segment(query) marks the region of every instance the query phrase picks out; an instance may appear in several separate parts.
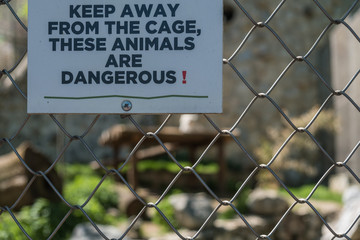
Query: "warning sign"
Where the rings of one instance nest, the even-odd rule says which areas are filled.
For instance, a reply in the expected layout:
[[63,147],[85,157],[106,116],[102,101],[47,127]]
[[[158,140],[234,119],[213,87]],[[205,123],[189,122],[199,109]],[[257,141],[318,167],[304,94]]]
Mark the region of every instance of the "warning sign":
[[222,0],[151,0],[104,0],[29,0],[28,32],[28,113],[126,113],[130,114],[141,113],[218,113],[222,111]]

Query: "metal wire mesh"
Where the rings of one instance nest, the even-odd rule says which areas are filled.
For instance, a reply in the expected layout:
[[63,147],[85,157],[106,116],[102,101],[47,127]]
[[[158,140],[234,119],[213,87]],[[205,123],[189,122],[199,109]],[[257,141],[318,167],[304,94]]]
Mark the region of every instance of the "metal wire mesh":
[[[308,58],[316,50],[319,43],[329,32],[330,28],[334,25],[344,25],[359,43],[360,38],[347,22],[347,18],[357,5],[359,1],[354,1],[352,5],[341,18],[335,19],[323,6],[319,1],[313,0],[313,8],[319,8],[327,20],[327,25],[308,51],[298,57],[270,25],[275,15],[280,11],[286,0],[281,1],[269,17],[264,21],[259,21],[249,13],[240,0],[234,0],[235,5],[239,8],[252,25],[250,30],[243,39],[239,39],[239,45],[231,56],[225,56],[223,64],[232,69],[240,81],[239,83],[246,87],[253,97],[238,119],[233,119],[233,126],[227,129],[220,129],[211,116],[203,115],[216,131],[216,135],[192,166],[183,166],[167,147],[158,135],[173,116],[169,114],[154,132],[147,132],[133,116],[124,116],[143,136],[133,149],[129,153],[124,163],[117,169],[109,168],[105,166],[87,142],[86,137],[100,118],[100,115],[94,117],[92,122],[81,135],[73,135],[54,115],[50,115],[51,119],[66,137],[66,143],[57,157],[53,160],[53,164],[45,171],[35,171],[29,167],[16,150],[14,142],[23,129],[34,116],[28,114],[12,136],[0,136],[0,146],[6,144],[11,148],[25,167],[33,176],[16,202],[9,206],[0,206],[0,215],[10,214],[17,225],[28,239],[32,239],[25,230],[13,211],[21,199],[38,178],[43,178],[68,208],[67,214],[59,222],[58,226],[54,229],[48,239],[52,239],[67,220],[71,214],[76,211],[80,212],[86,217],[102,238],[109,239],[89,216],[84,209],[105,180],[112,176],[117,176],[143,205],[142,209],[127,227],[119,239],[125,238],[147,209],[155,209],[177,235],[181,239],[197,239],[211,219],[214,218],[219,209],[226,206],[231,207],[251,231],[254,239],[274,239],[273,234],[282,224],[297,205],[308,205],[332,234],[334,239],[346,238],[350,239],[349,233],[359,221],[360,216],[353,220],[345,232],[336,232],[328,223],[311,201],[313,195],[329,174],[340,168],[345,169],[355,179],[356,183],[360,183],[359,176],[348,164],[354,154],[359,151],[360,142],[359,141],[345,159],[334,159],[317,140],[309,129],[331,100],[335,98],[344,98],[360,113],[360,108],[357,102],[348,94],[348,90],[351,85],[356,84],[356,78],[359,72],[353,77],[343,89],[334,89]],[[283,150],[294,137],[300,134],[306,134],[321,151],[331,165],[319,180],[309,195],[305,198],[299,198],[290,190],[272,167]],[[324,88],[328,89],[330,93],[308,124],[304,126],[297,126],[275,100],[271,97],[271,93],[278,85],[285,73],[294,66],[295,62],[304,62],[312,71]],[[268,101],[282,116],[293,130],[277,151],[275,155],[264,164],[260,164],[245,147],[234,132],[255,103],[261,99]],[[249,222],[244,214],[236,208],[234,202],[244,190],[246,186],[254,177],[260,171],[268,172],[287,192],[293,200],[292,204],[280,219],[270,232],[257,232]],[[231,198],[225,200],[218,196],[215,192],[196,170],[197,166],[203,161],[204,157],[223,135],[229,135],[236,145],[255,166],[253,170]],[[257,29],[270,32],[292,59],[266,92],[258,92],[233,63],[234,58],[241,53],[243,47]],[[182,176],[191,173],[198,180],[217,203],[213,211],[193,236],[184,236],[173,224],[163,212],[159,205],[172,188],[177,180]],[[176,176],[167,186],[160,197],[154,202],[146,202],[128,182],[121,172],[124,167],[130,164],[137,150],[141,147],[145,140],[150,138],[155,139],[174,163],[178,166],[179,170]],[[86,150],[104,171],[104,175],[87,200],[80,205],[73,205],[62,195],[50,180],[47,174],[57,165],[64,154],[75,141],[82,144]],[[0,77],[6,76],[24,99],[28,99],[26,94],[22,91],[13,77],[12,73],[26,57],[26,51],[10,68],[1,70]],[[10,12],[22,28],[27,32],[27,28],[14,10],[9,0],[0,0],[0,8],[4,8]]]

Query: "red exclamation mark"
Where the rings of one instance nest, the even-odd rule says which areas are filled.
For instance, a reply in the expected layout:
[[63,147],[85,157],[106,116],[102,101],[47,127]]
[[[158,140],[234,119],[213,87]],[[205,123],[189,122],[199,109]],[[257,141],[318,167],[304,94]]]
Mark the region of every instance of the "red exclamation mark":
[[187,83],[186,78],[187,71],[182,71],[183,79],[182,83],[185,84]]

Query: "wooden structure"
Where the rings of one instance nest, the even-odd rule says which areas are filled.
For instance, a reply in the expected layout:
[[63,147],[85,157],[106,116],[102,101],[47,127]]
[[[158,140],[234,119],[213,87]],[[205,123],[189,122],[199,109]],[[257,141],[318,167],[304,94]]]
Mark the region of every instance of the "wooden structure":
[[[156,135],[171,153],[181,149],[187,149],[189,153],[189,160],[193,165],[196,161],[196,152],[201,147],[208,146],[213,141],[217,134],[217,132],[204,131],[187,133],[180,132],[178,128],[174,127],[165,127]],[[133,150],[135,147],[144,136],[145,135],[138,130],[129,126],[118,124],[103,132],[99,140],[100,145],[113,147],[113,165],[116,169],[120,162],[124,161],[124,159],[120,159],[119,155],[121,148],[126,148]],[[154,137],[149,137],[142,143],[140,148],[135,153],[133,156],[131,169],[128,173],[128,181],[135,189],[137,185],[137,162],[142,159],[154,157],[162,154],[166,154],[165,150]],[[226,168],[225,153],[224,149],[225,143],[232,140],[231,135],[224,135],[219,137],[214,144],[217,146],[217,159],[219,166],[218,178],[219,184],[219,190],[223,192],[225,184]],[[239,135],[236,131],[235,136]]]

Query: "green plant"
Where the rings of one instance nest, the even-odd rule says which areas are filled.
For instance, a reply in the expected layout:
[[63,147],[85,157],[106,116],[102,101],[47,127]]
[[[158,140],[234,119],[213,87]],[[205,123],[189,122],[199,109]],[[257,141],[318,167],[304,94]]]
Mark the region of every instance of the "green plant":
[[28,10],[28,4],[29,3],[25,2],[20,6],[20,8],[18,12],[19,17],[21,17],[21,18],[26,20],[27,22]]
[[[97,176],[87,176],[85,177],[81,176],[77,176],[72,181],[67,183],[64,187],[64,198],[72,204],[82,205],[85,202],[101,181],[101,178]],[[117,206],[117,195],[114,188],[114,182],[110,179],[106,179],[99,187],[89,203],[93,202],[97,202],[102,205],[105,209]]]
[[[33,205],[24,207],[15,215],[22,226],[32,239],[45,239],[49,237],[69,211],[71,210],[64,202],[51,202],[45,199],[37,199]],[[101,182],[101,178],[94,173],[91,168],[85,165],[67,165],[65,168],[66,176],[63,191],[64,198],[72,205],[83,205],[87,200],[97,186]],[[107,214],[107,209],[117,206],[118,201],[114,186],[114,181],[108,177],[101,185],[83,209],[93,221],[100,224],[112,224],[119,220]],[[27,239],[10,215],[5,212],[0,215],[0,239],[14,239],[18,240]],[[56,234],[53,239],[58,240],[63,240],[69,237],[74,227],[79,223],[88,221],[85,215],[79,210],[74,210],[66,220]]]
[[[165,197],[158,205],[158,206],[161,211],[168,219],[175,228],[177,228],[180,226],[179,225],[176,220],[175,215],[174,209],[169,200],[169,197]],[[152,217],[152,221],[156,224],[160,225],[164,230],[165,231],[167,231],[171,229],[170,227],[160,214],[160,213],[155,210],[156,212]]]
[[[45,199],[39,199],[31,206],[27,206],[22,208],[20,212],[16,214],[16,218],[27,233],[32,239],[44,239],[50,236],[50,235],[55,229],[61,220],[66,214],[69,209],[65,206],[63,204],[51,202]],[[16,224],[10,215],[4,213],[0,217],[1,221],[0,228],[0,239],[14,239],[18,240],[27,239],[24,234]],[[57,233],[53,239],[57,240],[66,239],[70,234],[72,230],[74,223],[74,219],[70,217],[66,223],[63,226]]]
[[[144,160],[139,162],[137,166],[139,171],[139,172],[143,172],[151,170],[157,171],[164,170],[173,173],[177,173],[181,170],[179,166],[172,161],[170,160],[157,159],[155,160]],[[207,163],[205,164],[200,164],[196,167],[196,171],[200,174],[214,174],[218,172],[218,165],[215,163]],[[190,162],[184,161],[179,161],[179,163],[183,166],[191,166]]]
[[[241,214],[245,214],[249,213],[249,210],[246,203],[251,190],[250,188],[244,188],[241,192],[239,196],[234,200],[233,204],[236,208]],[[235,210],[231,207],[229,206],[226,211],[220,213],[219,216],[220,219],[231,219],[237,216],[237,214]]]
[[[330,189],[325,186],[321,185],[320,185],[311,197],[311,201],[312,200],[331,201],[339,203],[342,203],[342,195],[339,193],[331,191]],[[314,189],[315,185],[311,184],[312,185],[306,185],[296,188],[289,188],[290,191],[298,198],[307,198],[310,193]],[[282,188],[280,191],[281,194],[285,196],[290,197],[289,196],[288,192],[284,189]]]
[[0,215],[0,239],[12,239],[23,240],[27,239],[20,229],[16,224],[11,216],[7,213],[2,213],[2,215]]
[[[101,179],[88,165],[70,164],[65,166],[64,171],[66,175],[65,181],[65,185],[63,190],[63,194],[66,200],[73,205],[83,205],[88,199],[92,193],[101,181]],[[86,212],[95,222],[104,223],[111,221],[106,213],[106,209],[117,207],[118,203],[118,198],[115,189],[115,184],[113,179],[108,177],[104,180],[96,191],[94,195],[84,208]],[[77,210],[74,214],[79,217],[84,217],[83,213]]]
[[78,176],[88,177],[89,176],[96,176],[93,169],[87,164],[67,164],[63,165],[58,165],[57,167],[59,172],[63,173],[64,180],[68,183],[72,181]]

